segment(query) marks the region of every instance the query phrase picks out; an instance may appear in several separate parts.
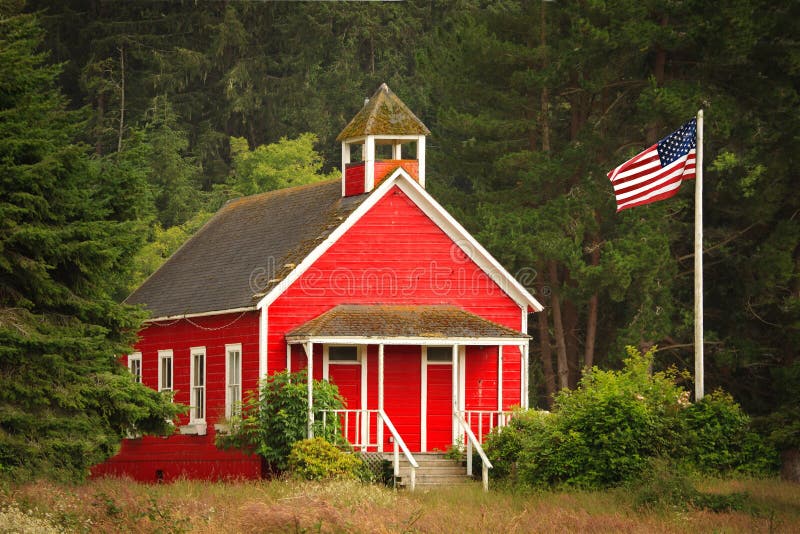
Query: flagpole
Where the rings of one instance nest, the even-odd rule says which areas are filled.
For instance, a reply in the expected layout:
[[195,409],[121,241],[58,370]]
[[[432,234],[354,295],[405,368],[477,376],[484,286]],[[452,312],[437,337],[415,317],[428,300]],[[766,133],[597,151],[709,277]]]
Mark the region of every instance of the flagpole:
[[704,356],[703,333],[703,220],[702,203],[703,181],[703,109],[697,112],[696,167],[695,192],[695,232],[694,255],[694,305],[695,327],[694,336],[695,358],[695,402],[700,401],[704,395]]

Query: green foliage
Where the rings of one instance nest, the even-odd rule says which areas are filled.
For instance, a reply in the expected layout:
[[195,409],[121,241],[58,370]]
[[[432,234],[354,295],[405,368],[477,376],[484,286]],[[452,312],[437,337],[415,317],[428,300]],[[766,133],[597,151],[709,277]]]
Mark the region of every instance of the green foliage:
[[45,64],[45,56],[37,51],[43,37],[35,18],[28,15],[11,15],[0,20],[0,187],[0,427],[0,472],[16,481],[36,476],[78,480],[87,475],[89,467],[115,454],[122,438],[130,432],[163,433],[173,430],[167,421],[183,410],[163,395],[134,382],[115,354],[126,354],[142,321],[142,313],[116,303],[113,298],[128,259],[142,241],[132,214],[117,210],[109,194],[108,174],[96,173],[87,156],[86,147],[73,141],[82,124],[82,114],[68,111],[65,100],[54,84],[59,69]]
[[753,474],[762,474],[774,472],[778,461],[776,451],[771,447],[756,433],[751,430],[750,419],[730,395],[718,389],[698,402],[691,405],[681,412],[680,418],[683,428],[682,434],[685,451],[682,456],[685,461],[694,468],[707,473],[725,472],[735,470]]
[[293,444],[288,459],[288,467],[293,476],[303,479],[310,480],[339,479],[369,479],[369,473],[363,461],[356,455],[343,451],[323,438],[315,437],[315,438],[298,441]]
[[[229,423],[229,434],[217,434],[217,446],[224,448],[235,448],[261,455],[273,470],[284,471],[288,466],[288,458],[293,444],[307,437],[307,415],[308,411],[307,384],[306,370],[290,373],[283,371],[273,374],[261,383],[259,391],[250,391],[243,402],[241,416],[232,417]],[[336,444],[343,444],[338,417],[326,417],[326,424],[323,428],[323,410],[343,409],[343,402],[336,386],[326,381],[313,380],[314,418],[314,435]]]
[[622,370],[605,372],[596,368],[584,376],[576,390],[562,390],[555,399],[553,413],[532,412],[516,414],[507,428],[493,432],[488,441],[486,449],[498,475],[533,486],[566,485],[595,488],[612,486],[638,479],[646,473],[654,459],[665,458],[697,471],[719,473],[733,471],[767,473],[775,469],[776,455],[749,426],[749,419],[727,393],[714,393],[693,406],[688,401],[688,393],[675,384],[673,373],[651,372],[653,350],[644,355],[630,347]]
[[494,477],[502,479],[506,478],[513,481],[517,480],[517,467],[521,452],[532,437],[551,435],[552,413],[536,410],[516,411],[510,423],[506,428],[495,427],[487,437],[485,449],[494,468],[489,472]]
[[315,182],[341,175],[335,172],[328,176],[322,174],[322,159],[313,148],[318,139],[315,134],[306,133],[293,140],[283,138],[275,143],[259,146],[249,151],[247,141],[243,138],[231,138],[231,151],[233,162],[233,176],[229,184],[239,195],[248,195]]
[[646,468],[648,458],[668,453],[677,439],[677,420],[675,416],[680,408],[682,392],[668,375],[661,373],[650,374],[649,369],[652,364],[652,352],[643,356],[630,349],[622,371],[603,371],[596,368],[585,375],[576,391],[562,390],[555,400],[553,423],[550,427],[550,433],[539,436],[534,444],[526,444],[521,452],[520,478],[532,484],[559,483],[590,487],[610,486],[636,477]]

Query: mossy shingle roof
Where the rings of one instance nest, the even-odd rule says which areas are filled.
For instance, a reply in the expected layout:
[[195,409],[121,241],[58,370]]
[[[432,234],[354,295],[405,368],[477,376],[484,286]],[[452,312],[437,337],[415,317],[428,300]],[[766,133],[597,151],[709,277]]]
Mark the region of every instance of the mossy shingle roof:
[[291,342],[301,342],[310,338],[411,338],[434,339],[471,338],[502,338],[517,339],[530,337],[518,331],[490,321],[452,305],[339,305],[287,333],[287,339]]
[[368,195],[341,198],[341,181],[337,179],[237,199],[228,203],[126,299],[126,303],[144,305],[153,318],[176,316],[251,307],[256,304],[256,298],[270,290],[338,226]]
[[337,137],[338,141],[370,135],[429,135],[430,131],[398,97],[390,89],[384,82],[375,93]]

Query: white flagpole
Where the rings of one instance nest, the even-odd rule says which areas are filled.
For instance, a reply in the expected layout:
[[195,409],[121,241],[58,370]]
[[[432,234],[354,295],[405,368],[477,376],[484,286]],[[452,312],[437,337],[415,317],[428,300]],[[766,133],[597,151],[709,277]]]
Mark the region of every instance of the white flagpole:
[[695,232],[694,255],[694,309],[695,325],[694,336],[695,358],[695,402],[700,401],[704,395],[704,356],[703,333],[703,222],[702,214],[703,168],[703,111],[701,108],[697,114],[696,165],[695,194]]

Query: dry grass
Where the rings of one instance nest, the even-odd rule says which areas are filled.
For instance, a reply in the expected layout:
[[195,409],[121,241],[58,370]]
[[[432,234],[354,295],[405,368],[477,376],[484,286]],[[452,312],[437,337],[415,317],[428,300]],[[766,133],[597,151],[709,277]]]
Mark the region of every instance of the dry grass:
[[124,479],[102,479],[74,487],[42,482],[0,491],[0,518],[23,517],[40,529],[0,524],[0,532],[197,532],[201,533],[298,532],[491,532],[496,534],[518,532],[741,532],[800,532],[800,486],[773,480],[709,480],[699,483],[702,491],[722,493],[744,492],[748,495],[746,511],[718,513],[680,508],[637,511],[632,496],[622,489],[603,492],[525,492],[493,491],[485,495],[478,485],[410,493],[352,482],[307,483],[291,481],[209,483],[185,481],[163,485],[144,485]]

